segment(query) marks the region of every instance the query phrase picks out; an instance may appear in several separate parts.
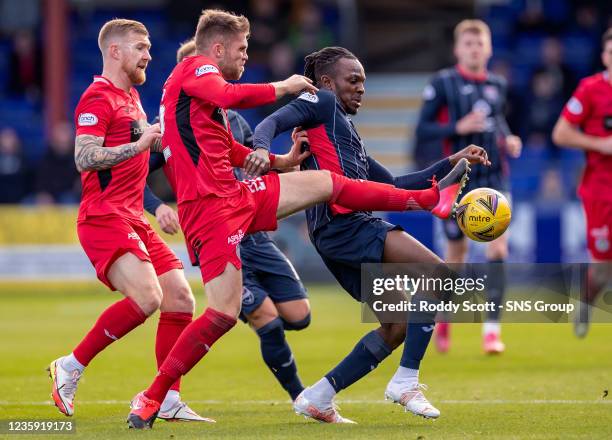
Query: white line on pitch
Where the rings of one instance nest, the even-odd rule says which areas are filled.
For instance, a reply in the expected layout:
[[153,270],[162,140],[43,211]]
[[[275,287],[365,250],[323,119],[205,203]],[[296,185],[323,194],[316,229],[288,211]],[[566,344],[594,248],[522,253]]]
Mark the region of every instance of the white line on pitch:
[[[612,404],[612,400],[564,400],[556,399],[548,400],[544,399],[526,400],[512,400],[494,399],[492,400],[444,400],[436,401],[437,404],[460,405],[464,404],[473,405],[484,405],[505,404],[528,405],[565,404],[598,405]],[[291,403],[289,400],[236,400],[232,401],[228,400],[189,400],[189,404],[210,405],[220,405],[224,404],[233,405],[237,404],[266,405],[287,405]],[[53,401],[0,401],[0,406],[45,406],[52,405]],[[89,401],[77,401],[77,405],[128,405],[128,400],[91,400]],[[383,400],[353,399],[337,400],[341,404],[391,404]]]

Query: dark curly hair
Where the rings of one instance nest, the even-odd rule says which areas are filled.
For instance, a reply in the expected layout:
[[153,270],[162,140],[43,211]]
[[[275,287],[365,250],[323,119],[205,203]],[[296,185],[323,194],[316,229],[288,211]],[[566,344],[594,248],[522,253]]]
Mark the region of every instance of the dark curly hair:
[[335,46],[333,47],[326,47],[318,51],[313,52],[305,57],[304,75],[312,80],[314,84],[318,83],[322,75],[329,74],[333,69],[337,61],[341,59],[358,59],[355,55],[347,49]]

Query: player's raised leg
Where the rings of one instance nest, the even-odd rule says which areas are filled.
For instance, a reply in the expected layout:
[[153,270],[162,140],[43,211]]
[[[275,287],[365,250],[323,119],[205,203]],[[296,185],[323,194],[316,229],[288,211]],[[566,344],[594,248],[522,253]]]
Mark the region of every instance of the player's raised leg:
[[431,210],[436,206],[439,200],[439,192],[436,183],[428,190],[403,190],[387,184],[362,180],[349,179],[344,176],[324,170],[310,170],[293,173],[285,173],[278,176],[280,183],[280,194],[277,212],[277,218],[282,219],[294,213],[319,203],[329,202],[354,211],[395,211],[418,210]]
[[52,382],[52,396],[55,404],[61,412],[68,416],[74,415],[74,398],[79,380],[85,368],[97,354],[138,326],[159,307],[162,297],[162,291],[151,263],[143,260],[131,253],[125,253],[114,262],[108,271],[108,282],[123,294],[125,298],[108,307],[100,316],[92,328],[71,353],[52,362],[49,367],[49,371]]

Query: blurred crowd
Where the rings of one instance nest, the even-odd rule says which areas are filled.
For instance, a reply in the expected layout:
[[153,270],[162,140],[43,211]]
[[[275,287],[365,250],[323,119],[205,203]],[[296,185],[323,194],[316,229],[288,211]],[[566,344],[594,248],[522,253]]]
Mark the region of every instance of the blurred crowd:
[[[562,0],[513,0],[506,2],[484,2],[477,12],[492,26],[495,55],[490,68],[508,78],[510,87],[508,117],[511,128],[524,140],[525,148],[521,161],[528,166],[515,167],[521,175],[513,181],[515,191],[532,195],[537,185],[536,196],[546,201],[563,200],[573,196],[573,184],[577,179],[582,155],[578,152],[560,150],[552,144],[550,132],[563,106],[581,78],[599,70],[599,39],[604,29],[612,23],[603,11],[608,7],[606,2]],[[80,198],[79,177],[72,162],[73,129],[71,121],[63,122],[54,127],[44,127],[42,115],[43,77],[40,37],[41,12],[39,0],[0,0],[0,169],[0,203],[76,203]],[[184,0],[179,9],[169,2],[166,10],[126,14],[145,23],[152,34],[154,63],[141,93],[143,104],[150,116],[156,113],[161,85],[174,64],[177,44],[191,35],[201,7],[220,6],[246,14],[251,22],[249,65],[244,80],[256,82],[282,78],[302,70],[304,55],[324,46],[337,43],[340,35],[337,2],[319,0],[271,0],[210,2],[195,0]],[[117,15],[116,11],[98,11],[84,0],[71,3],[70,20],[71,25],[72,73],[70,81],[70,101],[74,104],[91,79],[91,74],[100,64],[95,40],[101,23]],[[255,123],[271,108],[244,112],[250,123]]]

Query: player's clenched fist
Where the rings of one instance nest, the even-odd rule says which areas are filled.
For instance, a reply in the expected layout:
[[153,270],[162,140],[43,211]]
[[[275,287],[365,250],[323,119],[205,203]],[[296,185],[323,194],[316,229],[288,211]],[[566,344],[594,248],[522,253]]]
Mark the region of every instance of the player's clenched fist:
[[145,128],[141,136],[136,143],[136,146],[139,152],[145,151],[150,148],[156,151],[158,150],[153,147],[161,144],[161,134],[160,127],[159,123],[157,123]]

